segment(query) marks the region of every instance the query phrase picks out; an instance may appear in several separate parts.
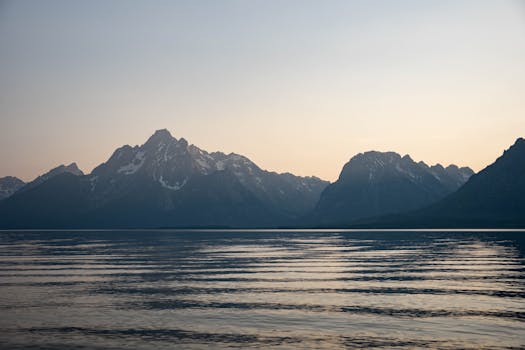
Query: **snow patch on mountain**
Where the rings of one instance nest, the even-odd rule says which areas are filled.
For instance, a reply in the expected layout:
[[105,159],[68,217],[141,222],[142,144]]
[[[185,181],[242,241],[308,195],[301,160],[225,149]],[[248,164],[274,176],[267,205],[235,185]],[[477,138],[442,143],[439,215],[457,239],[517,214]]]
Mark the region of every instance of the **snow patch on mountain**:
[[125,175],[130,175],[135,173],[143,166],[145,159],[145,154],[143,151],[139,151],[135,156],[132,162],[119,168],[117,171],[118,173],[122,173]]
[[159,183],[163,186],[162,187],[175,191],[179,190],[185,186],[187,181],[187,178],[182,181],[182,183],[176,182],[175,185],[170,185],[164,180],[162,174],[159,179]]

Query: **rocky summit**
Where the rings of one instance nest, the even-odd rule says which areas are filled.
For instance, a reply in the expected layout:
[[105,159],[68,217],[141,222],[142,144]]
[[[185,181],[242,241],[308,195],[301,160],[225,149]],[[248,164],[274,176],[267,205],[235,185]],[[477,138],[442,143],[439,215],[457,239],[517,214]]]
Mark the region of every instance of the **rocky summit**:
[[[88,176],[68,170],[44,180],[33,186],[31,191],[23,191],[0,203],[1,225],[9,227],[56,227],[220,227],[224,226],[247,227],[287,224],[311,211],[315,206],[322,191],[329,183],[314,177],[299,177],[288,173],[280,174],[264,170],[242,155],[217,152],[210,153],[190,144],[184,138],[176,139],[166,130],[158,130],[141,146],[125,146],[118,148],[107,161],[97,167]],[[33,212],[29,208],[41,208]]]

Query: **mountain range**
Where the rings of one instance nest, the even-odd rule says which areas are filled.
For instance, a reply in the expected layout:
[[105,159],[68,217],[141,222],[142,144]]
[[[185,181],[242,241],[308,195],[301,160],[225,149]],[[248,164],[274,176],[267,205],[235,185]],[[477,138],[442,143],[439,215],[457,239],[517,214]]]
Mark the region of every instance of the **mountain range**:
[[[4,227],[235,227],[254,227],[286,224],[306,214],[314,208],[322,191],[329,183],[315,177],[299,177],[288,173],[280,174],[263,170],[247,158],[234,153],[226,154],[219,152],[208,153],[182,139],[176,139],[166,130],[157,130],[143,145],[132,147],[128,145],[118,148],[108,160],[94,169],[89,175],[84,175],[75,167],[75,171],[64,171],[47,176],[41,176],[0,203],[0,225]],[[59,169],[72,169],[70,165]]]
[[525,228],[525,142],[524,138],[518,138],[515,143],[498,158],[495,162],[471,177],[467,182],[456,191],[441,200],[426,207],[405,213],[375,218],[351,223],[355,227],[362,227],[417,228],[462,227],[470,228],[474,227],[497,228]]
[[184,138],[177,139],[164,129],[157,131],[141,146],[126,145],[117,149],[106,162],[99,165],[89,174],[84,174],[74,163],[57,167],[27,184],[14,177],[0,178],[0,228],[64,228],[227,227],[239,228],[274,227],[506,227],[525,226],[524,184],[525,164],[525,141],[521,138],[493,164],[476,175],[468,167],[429,165],[395,153],[370,151],[356,155],[344,166],[337,181],[331,184],[316,177],[302,177],[287,173],[280,174],[262,169],[246,157],[234,153],[208,152],[188,143]]

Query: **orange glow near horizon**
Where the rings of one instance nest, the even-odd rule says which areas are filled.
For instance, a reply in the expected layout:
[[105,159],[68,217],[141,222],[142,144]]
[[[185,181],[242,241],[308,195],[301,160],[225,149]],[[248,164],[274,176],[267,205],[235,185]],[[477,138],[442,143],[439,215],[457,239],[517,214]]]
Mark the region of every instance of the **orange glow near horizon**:
[[203,150],[242,153],[264,169],[318,177],[334,182],[344,164],[355,154],[370,150],[393,151],[430,164],[468,166],[477,172],[491,163],[519,137],[525,136],[525,14],[523,4],[512,1],[416,2],[393,3],[385,0],[374,3],[332,0],[328,2],[286,1],[203,3],[187,2],[165,3],[136,3],[124,11],[115,4],[10,2],[0,5],[0,46],[3,58],[0,67],[0,176],[13,175],[28,181],[60,164],[75,162],[87,173],[110,156],[118,146],[142,144],[156,129],[167,128],[175,138],[183,137]]

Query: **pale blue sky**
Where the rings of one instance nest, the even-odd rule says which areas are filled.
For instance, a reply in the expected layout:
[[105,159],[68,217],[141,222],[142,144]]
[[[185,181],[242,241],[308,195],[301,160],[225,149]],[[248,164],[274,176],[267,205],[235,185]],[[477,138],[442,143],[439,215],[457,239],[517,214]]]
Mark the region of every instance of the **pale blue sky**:
[[0,176],[13,175],[28,180],[56,165],[75,161],[87,173],[123,144],[140,144],[158,128],[168,128],[175,137],[184,137],[205,150],[243,153],[265,169],[335,179],[345,162],[356,153],[368,150],[396,151],[430,163],[469,165],[478,170],[491,162],[519,136],[525,136],[525,1],[218,1],[21,1],[0,1]]

